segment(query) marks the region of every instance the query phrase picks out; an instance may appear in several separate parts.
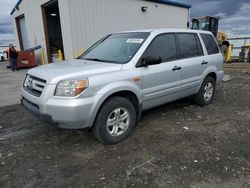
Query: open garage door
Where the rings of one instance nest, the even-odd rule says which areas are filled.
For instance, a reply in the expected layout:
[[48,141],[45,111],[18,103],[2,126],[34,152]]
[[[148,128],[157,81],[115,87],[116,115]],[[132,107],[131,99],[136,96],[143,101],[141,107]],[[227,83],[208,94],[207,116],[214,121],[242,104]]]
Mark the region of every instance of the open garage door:
[[21,50],[25,50],[29,48],[28,37],[26,25],[25,16],[23,15],[21,16],[16,18],[17,29],[19,41],[20,47]]
[[51,1],[42,6],[42,10],[43,16],[44,27],[46,42],[47,51],[49,63],[58,61],[58,55],[59,49],[64,55],[64,53],[61,28],[60,17],[59,11],[58,2],[57,0],[52,0],[54,1]]

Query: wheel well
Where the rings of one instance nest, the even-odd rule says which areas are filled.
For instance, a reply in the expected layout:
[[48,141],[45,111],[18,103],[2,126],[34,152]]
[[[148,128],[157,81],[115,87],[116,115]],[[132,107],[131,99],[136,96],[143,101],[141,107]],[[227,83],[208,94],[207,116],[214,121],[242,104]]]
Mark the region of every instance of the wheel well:
[[209,77],[209,76],[212,77],[216,82],[217,78],[216,73],[212,72],[213,73],[210,73],[206,76]]
[[133,92],[129,91],[120,91],[115,93],[114,93],[107,98],[105,100],[102,105],[108,100],[113,97],[116,96],[118,96],[126,98],[131,101],[135,108],[136,112],[137,121],[136,121],[137,123],[140,119],[141,115],[141,109],[140,104],[138,98]]

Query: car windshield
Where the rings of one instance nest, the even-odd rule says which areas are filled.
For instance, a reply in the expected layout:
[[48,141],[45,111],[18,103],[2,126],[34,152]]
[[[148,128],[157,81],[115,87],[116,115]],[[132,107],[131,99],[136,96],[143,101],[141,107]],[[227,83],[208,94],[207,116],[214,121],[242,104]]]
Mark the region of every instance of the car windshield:
[[77,59],[81,59],[93,61],[97,61],[111,63],[123,64],[127,63],[131,60],[142,45],[149,35],[149,33],[144,33],[146,32],[140,33],[126,33],[114,34],[110,35],[99,41],[91,47],[82,55]]

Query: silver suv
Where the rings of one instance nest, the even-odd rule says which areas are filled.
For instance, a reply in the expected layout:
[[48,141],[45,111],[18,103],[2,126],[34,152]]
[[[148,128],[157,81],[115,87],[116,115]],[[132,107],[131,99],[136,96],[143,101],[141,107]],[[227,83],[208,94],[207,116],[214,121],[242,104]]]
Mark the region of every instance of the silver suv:
[[76,129],[85,128],[92,128],[94,134],[97,139],[105,143],[112,144],[117,143],[127,138],[130,133],[140,119],[142,111],[154,107],[189,96],[193,96],[195,102],[199,105],[204,106],[210,104],[214,97],[216,84],[221,82],[223,77],[223,57],[219,49],[214,37],[210,32],[202,31],[171,29],[158,29],[154,30],[149,30],[126,32],[110,34],[97,42],[92,46],[82,55],[77,59],[61,63],[56,63],[42,66],[29,70],[22,87],[22,98],[21,103],[30,111],[46,122],[50,122],[62,128]]

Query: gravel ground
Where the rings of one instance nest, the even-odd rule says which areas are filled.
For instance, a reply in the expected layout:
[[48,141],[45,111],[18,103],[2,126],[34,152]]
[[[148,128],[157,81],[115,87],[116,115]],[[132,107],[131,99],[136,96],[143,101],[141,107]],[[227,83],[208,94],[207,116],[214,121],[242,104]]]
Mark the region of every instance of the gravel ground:
[[208,188],[212,187],[219,188],[250,188],[250,75],[234,73],[233,80],[224,83],[218,88],[213,104],[206,107],[195,106],[189,98],[169,104],[144,112],[142,119],[129,138],[120,144],[110,146],[102,144],[95,140],[89,130],[78,130],[74,131],[59,129],[40,122],[34,117],[23,109],[19,104],[10,106],[0,107],[0,187],[105,187],[109,188],[132,187],[171,187]]

